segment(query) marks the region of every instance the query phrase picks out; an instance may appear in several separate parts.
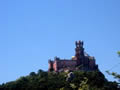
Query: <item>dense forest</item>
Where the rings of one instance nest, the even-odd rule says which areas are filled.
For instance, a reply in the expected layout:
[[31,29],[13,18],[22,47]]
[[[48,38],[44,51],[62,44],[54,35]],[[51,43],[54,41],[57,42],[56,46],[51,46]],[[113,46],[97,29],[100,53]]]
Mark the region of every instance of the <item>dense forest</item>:
[[32,71],[29,75],[20,77],[20,78],[14,81],[9,82],[1,84],[0,86],[0,90],[119,90],[118,87],[118,86],[117,82],[112,82],[107,80],[103,74],[99,71],[82,71],[66,72],[59,72],[61,73],[55,72],[47,72],[42,70],[38,70],[38,72],[37,73],[33,72]]

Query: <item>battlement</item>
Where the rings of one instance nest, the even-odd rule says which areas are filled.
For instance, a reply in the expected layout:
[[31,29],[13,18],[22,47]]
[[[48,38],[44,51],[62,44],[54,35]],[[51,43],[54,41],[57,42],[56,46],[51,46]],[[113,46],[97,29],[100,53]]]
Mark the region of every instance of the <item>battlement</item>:
[[[75,56],[72,56],[72,59],[61,59],[57,57],[54,58],[54,60],[49,60],[49,71],[51,71],[52,70],[57,72],[67,70],[73,70],[71,71],[76,70],[88,70],[86,71],[91,70],[89,71],[93,70],[97,70],[98,69],[98,65],[96,65],[95,60],[95,58],[91,56],[89,56],[85,51],[84,53],[83,43],[84,45],[83,41],[79,41],[81,40],[75,42],[76,47],[75,50]],[[80,67],[81,66],[83,67]]]
[[79,41],[81,40],[75,42],[76,48],[80,48],[83,47],[83,41]]

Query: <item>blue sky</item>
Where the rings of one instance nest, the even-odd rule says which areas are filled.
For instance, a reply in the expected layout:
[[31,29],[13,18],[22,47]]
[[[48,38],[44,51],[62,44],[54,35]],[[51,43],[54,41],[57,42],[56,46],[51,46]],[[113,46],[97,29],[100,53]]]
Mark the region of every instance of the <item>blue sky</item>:
[[[120,62],[120,59],[116,53],[120,48],[119,36],[120,34],[120,0],[1,0],[0,3],[0,73],[0,83],[6,82],[10,81],[15,80],[21,76],[27,76],[32,71],[36,72],[40,69],[47,70],[48,68],[48,59],[52,59],[56,56],[63,58],[67,58],[69,59],[75,54],[74,51],[75,46],[74,43],[77,40],[84,40],[84,45],[85,51],[90,55],[96,57],[96,62],[99,66],[100,69],[105,75],[108,80],[114,80],[113,78],[105,73],[105,71],[111,68],[115,65]],[[110,70],[120,73],[120,65]]]

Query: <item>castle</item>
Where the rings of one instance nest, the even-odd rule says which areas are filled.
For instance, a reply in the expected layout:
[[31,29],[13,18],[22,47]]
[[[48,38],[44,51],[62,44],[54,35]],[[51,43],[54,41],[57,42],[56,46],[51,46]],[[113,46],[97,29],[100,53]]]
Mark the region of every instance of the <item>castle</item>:
[[80,70],[89,71],[98,70],[98,65],[96,65],[95,60],[95,58],[91,56],[90,56],[86,53],[84,51],[83,45],[83,41],[76,41],[75,44],[76,45],[75,52],[75,56],[73,56],[70,60],[68,59],[61,59],[57,57],[55,57],[53,61],[51,60],[49,60],[49,71],[53,71],[58,72],[69,70],[70,71]]

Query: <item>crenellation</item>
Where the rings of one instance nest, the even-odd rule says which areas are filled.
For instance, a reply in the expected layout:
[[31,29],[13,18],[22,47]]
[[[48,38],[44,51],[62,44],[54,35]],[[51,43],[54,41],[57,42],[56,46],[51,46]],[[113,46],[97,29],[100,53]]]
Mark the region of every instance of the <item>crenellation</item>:
[[53,70],[53,71],[57,72],[71,70],[71,71],[78,70],[88,70],[86,71],[90,70],[88,71],[97,70],[98,69],[98,65],[96,65],[95,60],[95,58],[91,56],[90,56],[85,52],[84,51],[83,45],[83,41],[76,41],[75,44],[76,45],[75,52],[75,56],[72,56],[72,59],[60,59],[60,58],[56,56],[53,61],[51,60],[49,60],[49,71]]

